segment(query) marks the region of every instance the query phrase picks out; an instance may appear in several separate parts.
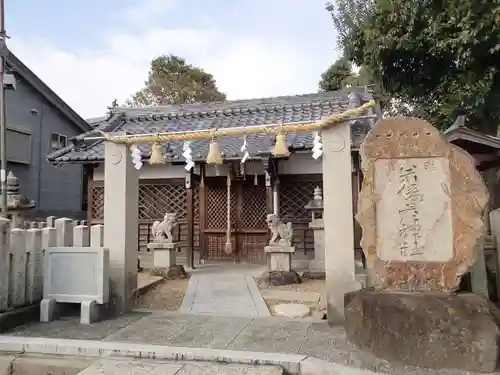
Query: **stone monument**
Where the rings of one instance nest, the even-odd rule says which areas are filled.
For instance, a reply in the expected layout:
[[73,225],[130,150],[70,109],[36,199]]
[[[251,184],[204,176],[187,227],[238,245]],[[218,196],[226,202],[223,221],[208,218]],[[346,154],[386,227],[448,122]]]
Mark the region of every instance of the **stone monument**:
[[293,231],[291,222],[285,224],[276,214],[269,214],[266,219],[266,221],[271,233],[271,238],[268,245],[263,249],[268,255],[268,274],[271,285],[283,285],[301,282],[296,272],[293,271],[291,267],[291,255],[295,252],[295,248],[292,245]]
[[471,294],[456,294],[462,276],[476,262],[475,244],[484,232],[483,211],[488,199],[488,193],[470,155],[442,139],[437,129],[424,120],[403,117],[381,120],[372,128],[360,150],[364,177],[356,218],[363,229],[361,245],[365,254],[369,288],[345,294],[345,326],[348,339],[359,347],[387,360],[418,366],[437,368],[457,368],[471,371],[490,372],[496,370],[500,332],[488,301],[483,296]]
[[177,213],[166,213],[164,216],[163,221],[155,221],[152,226],[151,231],[153,238],[153,242],[147,244],[148,249],[153,250],[153,268],[152,273],[169,279],[176,278],[184,278],[188,276],[183,266],[176,264],[176,255],[179,244],[178,242],[174,242],[172,231],[177,222]]
[[314,189],[314,194],[313,198],[304,208],[311,213],[311,221],[308,226],[313,230],[314,242],[314,259],[309,262],[309,271],[313,273],[318,273],[325,276],[325,251],[324,234],[323,203],[322,190],[319,186]]

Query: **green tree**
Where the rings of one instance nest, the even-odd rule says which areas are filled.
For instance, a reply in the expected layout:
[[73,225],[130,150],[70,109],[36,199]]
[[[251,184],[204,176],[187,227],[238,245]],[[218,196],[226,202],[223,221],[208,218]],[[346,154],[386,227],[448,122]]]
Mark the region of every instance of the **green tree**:
[[339,58],[321,75],[321,79],[319,83],[319,87],[320,91],[331,91],[340,90],[346,87],[353,86],[363,86],[372,84],[371,73],[365,67],[361,67],[357,73],[354,73],[353,64],[345,58]]
[[225,100],[227,96],[218,90],[214,77],[200,68],[187,64],[185,59],[172,55],[162,55],[152,60],[149,72],[148,79],[145,83],[145,87],[133,95],[127,104],[133,106],[150,106],[170,104],[194,103]]
[[428,119],[438,126],[447,127],[455,118],[457,109],[465,110],[468,115],[469,125],[494,134],[500,121],[500,0],[450,0],[445,2],[437,0],[376,0],[368,1],[360,14],[354,14],[353,9],[362,5],[352,5],[351,0],[337,0],[334,5],[330,4],[327,8],[331,15],[339,37],[338,41],[347,59],[360,66],[366,66],[373,74],[374,81],[380,85],[381,91],[411,106],[416,114]]
[[336,61],[321,75],[321,79],[319,84],[320,91],[332,91],[339,90],[343,88],[347,85],[351,84],[355,76],[352,70],[352,65],[346,58],[341,58]]

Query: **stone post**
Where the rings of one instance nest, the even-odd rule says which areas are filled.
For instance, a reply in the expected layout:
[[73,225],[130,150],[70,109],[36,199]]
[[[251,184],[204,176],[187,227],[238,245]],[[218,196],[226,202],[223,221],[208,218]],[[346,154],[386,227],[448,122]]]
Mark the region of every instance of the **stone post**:
[[48,248],[57,246],[57,242],[56,229],[53,227],[46,227],[42,229],[42,249],[44,250]]
[[104,226],[101,224],[97,224],[99,225],[95,225],[91,226],[90,231],[90,246],[93,247],[103,247],[104,245]]
[[344,294],[359,289],[360,285],[355,278],[353,207],[352,190],[351,130],[349,121],[324,128],[322,131],[323,145],[322,168],[323,172],[323,206],[325,257],[327,314],[329,324],[339,324],[343,322],[344,316]]
[[26,231],[26,235],[27,273],[26,281],[27,279],[26,291],[27,303],[31,304],[37,301],[41,300],[43,292],[43,265],[42,242],[42,233],[40,229],[31,228]]
[[134,291],[137,286],[137,272],[138,214],[138,172],[133,166],[128,145],[105,142],[105,172],[104,183],[105,187],[104,206],[104,247],[109,249],[110,265],[110,307],[113,313],[119,314],[132,309]]
[[13,269],[11,272],[14,276],[12,281],[15,284],[10,287],[10,292],[12,292],[12,303],[14,307],[25,305],[26,275],[26,230],[17,228],[10,229],[10,249],[12,256],[12,265]]
[[47,227],[55,228],[55,223],[56,217],[54,216],[50,216],[46,218],[46,221]]
[[491,211],[489,215],[490,221],[490,225],[491,233],[495,240],[496,248],[496,259],[497,273],[496,277],[497,291],[497,295],[500,300],[500,241],[500,209],[496,209]]
[[314,242],[314,259],[309,262],[309,271],[316,272],[325,273],[325,250],[324,231],[323,208],[323,204],[322,189],[319,187],[315,187],[313,194],[313,199],[304,208],[311,213],[311,221],[308,226],[313,230]]
[[89,227],[84,225],[78,225],[73,228],[73,246],[84,247],[89,247],[90,245],[90,234]]
[[488,286],[486,266],[484,250],[484,239],[479,239],[475,247],[476,257],[476,261],[470,269],[471,291],[477,294],[481,294],[487,298],[489,298]]
[[72,246],[73,240],[73,231],[72,220],[68,218],[60,218],[55,220],[56,236],[56,242],[57,246],[61,247],[65,247]]
[[4,218],[0,218],[0,311],[5,311],[8,307],[9,276],[9,235],[10,221]]

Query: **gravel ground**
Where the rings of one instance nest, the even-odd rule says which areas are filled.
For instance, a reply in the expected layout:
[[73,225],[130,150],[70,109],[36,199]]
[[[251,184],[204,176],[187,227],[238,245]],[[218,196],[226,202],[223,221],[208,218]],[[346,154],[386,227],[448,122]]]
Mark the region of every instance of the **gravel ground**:
[[262,280],[256,281],[260,289],[268,289],[283,290],[303,292],[312,292],[323,293],[325,286],[325,280],[309,279],[303,279],[302,284],[292,284],[280,286],[273,286],[267,285]]
[[[292,284],[280,286],[272,286],[268,285],[261,280],[256,280],[257,285],[261,289],[278,290],[282,290],[302,292],[315,292],[321,295],[323,294],[325,286],[325,280],[307,279],[303,279],[302,284]],[[284,301],[276,300],[265,300],[266,303],[272,315],[274,315],[274,307],[279,304],[292,303],[301,303],[307,305],[311,310],[311,315],[317,313],[320,307],[320,304],[313,304],[305,303],[299,300],[288,300]]]
[[164,280],[144,293],[138,296],[136,300],[136,307],[140,308],[161,309],[167,311],[176,311],[180,306],[187,288],[189,280],[187,279],[181,279],[177,280]]

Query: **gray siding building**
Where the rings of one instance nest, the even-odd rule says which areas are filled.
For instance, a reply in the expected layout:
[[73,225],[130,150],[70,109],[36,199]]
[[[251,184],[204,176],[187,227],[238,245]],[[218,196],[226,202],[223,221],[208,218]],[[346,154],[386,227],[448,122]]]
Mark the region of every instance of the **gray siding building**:
[[91,129],[90,125],[73,110],[11,52],[7,59],[7,71],[15,76],[15,89],[6,87],[7,158],[7,170],[12,171],[18,178],[22,193],[32,200],[36,200],[36,208],[32,215],[37,217],[54,216],[84,217],[84,207],[86,192],[84,173],[81,165],[72,164],[54,165],[48,163],[47,155],[56,150],[66,147],[72,137]]

